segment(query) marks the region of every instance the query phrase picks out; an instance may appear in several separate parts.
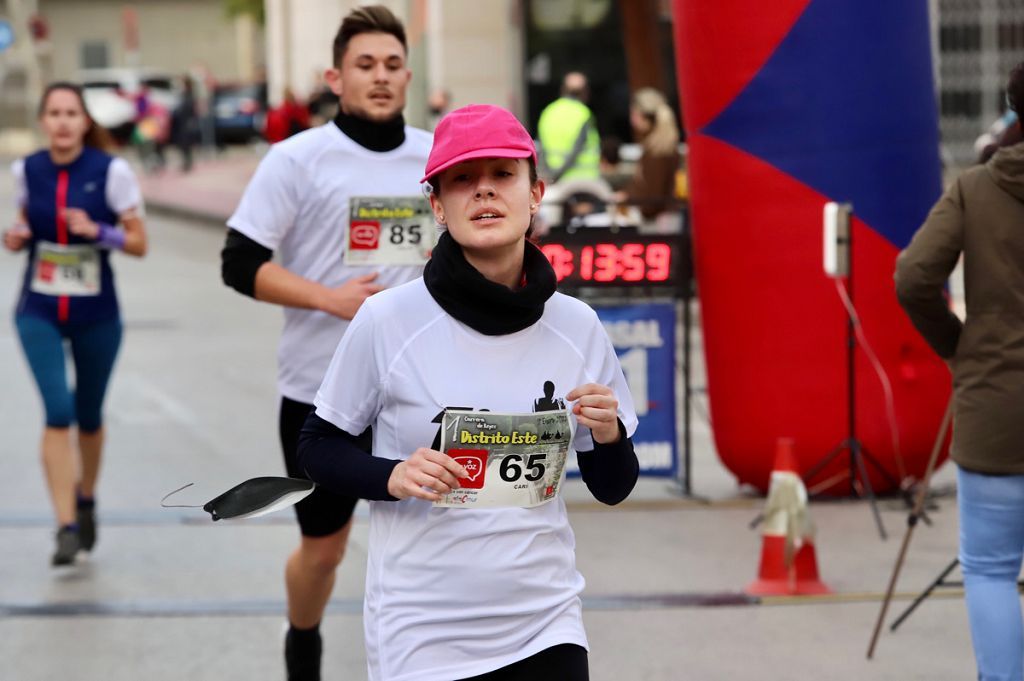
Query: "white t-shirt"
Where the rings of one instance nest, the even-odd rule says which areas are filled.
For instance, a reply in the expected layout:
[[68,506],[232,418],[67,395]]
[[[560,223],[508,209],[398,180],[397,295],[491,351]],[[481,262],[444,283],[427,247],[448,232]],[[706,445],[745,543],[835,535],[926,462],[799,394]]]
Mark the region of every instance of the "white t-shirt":
[[[114,157],[108,167],[105,188],[105,199],[108,206],[118,215],[133,208],[139,217],[143,217],[145,213],[142,193],[137,179],[128,162],[122,158]],[[21,207],[25,206],[28,199],[28,191],[24,173],[24,159],[18,159],[12,163],[11,170],[15,180],[15,194],[17,205]]]
[[[421,275],[423,266],[348,267],[341,262],[346,248],[345,235],[352,197],[422,196],[419,182],[431,145],[430,133],[406,126],[404,143],[390,152],[372,152],[348,138],[332,121],[274,145],[260,164],[227,225],[278,254],[281,266],[294,273],[333,289],[349,279],[376,271],[380,274],[374,283],[389,287],[409,281]],[[282,396],[311,404],[332,356],[349,322],[320,311],[286,307],[284,328],[278,350],[278,386]]]
[[[364,620],[370,681],[445,681],[478,675],[518,661],[556,644],[573,643],[586,647],[579,596],[585,582],[575,566],[574,539],[562,498],[531,508],[464,509],[438,508],[423,500],[372,501]],[[373,456],[403,460],[420,447],[430,447],[441,425],[435,418],[447,407],[518,413],[532,411],[548,380],[555,384],[554,397],[563,399],[572,388],[592,381],[613,387],[620,403],[619,416],[631,435],[637,424],[632,401],[613,347],[594,311],[578,300],[556,293],[546,302],[542,319],[527,329],[500,337],[476,332],[443,312],[420,279],[372,297],[361,307],[338,348],[315,400],[317,415],[352,434],[373,425]],[[589,429],[576,428],[575,450],[594,449]]]

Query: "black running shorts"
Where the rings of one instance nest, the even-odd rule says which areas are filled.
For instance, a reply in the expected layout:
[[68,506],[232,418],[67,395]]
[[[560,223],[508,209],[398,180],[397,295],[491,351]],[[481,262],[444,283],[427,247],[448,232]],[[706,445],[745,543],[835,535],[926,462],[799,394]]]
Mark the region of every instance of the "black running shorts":
[[[323,537],[333,534],[341,529],[350,521],[358,498],[334,494],[318,486],[310,495],[294,506],[302,535],[310,537]],[[308,479],[297,463],[297,450],[300,433],[307,417],[314,409],[312,405],[282,397],[279,419],[279,430],[287,473],[290,477]],[[355,440],[355,444],[365,451],[370,453],[372,444],[371,430],[369,428]]]

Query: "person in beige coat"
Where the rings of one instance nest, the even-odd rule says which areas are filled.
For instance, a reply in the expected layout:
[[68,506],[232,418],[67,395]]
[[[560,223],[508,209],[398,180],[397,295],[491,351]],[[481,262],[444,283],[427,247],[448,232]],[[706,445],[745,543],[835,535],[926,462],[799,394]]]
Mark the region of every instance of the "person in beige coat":
[[[947,189],[896,263],[896,292],[900,302],[924,339],[950,365],[954,389],[954,426],[951,456],[958,466],[958,498],[960,525],[959,557],[963,571],[970,627],[980,681],[1021,680],[1024,675],[1024,630],[1016,583],[1024,555],[1024,143],[999,149],[987,163],[967,170]],[[962,254],[967,315],[963,323],[949,308],[944,286]],[[1009,105],[1019,113],[1024,111],[1024,62],[1012,70],[1007,90]]]
[[630,119],[635,138],[641,144],[642,154],[638,162],[635,174],[627,187],[615,195],[618,201],[635,203],[645,220],[653,222],[658,232],[676,232],[680,229],[679,203],[676,199],[676,175],[681,166],[681,156],[678,149],[680,135],[674,114],[663,94],[652,88],[642,88],[633,95],[630,110]]

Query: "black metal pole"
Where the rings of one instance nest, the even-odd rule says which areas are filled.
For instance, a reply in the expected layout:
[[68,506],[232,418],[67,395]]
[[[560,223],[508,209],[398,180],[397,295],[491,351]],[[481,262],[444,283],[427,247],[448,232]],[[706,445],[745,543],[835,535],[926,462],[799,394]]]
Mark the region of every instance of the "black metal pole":
[[683,285],[683,380],[684,386],[683,405],[683,463],[684,467],[682,491],[684,495],[690,496],[692,492],[691,481],[692,465],[691,454],[691,329],[692,321],[690,305],[692,298],[692,291],[693,273],[690,230],[684,206],[683,211],[684,224],[683,229],[684,251],[688,262],[687,271]]
[[865,454],[856,433],[856,334],[854,294],[854,261],[853,252],[854,244],[853,235],[854,227],[851,213],[847,231],[848,262],[847,283],[847,301],[850,308],[847,312],[847,346],[848,360],[847,364],[848,380],[848,439],[846,443],[849,455],[850,477],[850,496],[859,496],[856,487],[856,481],[859,475],[864,491],[869,501],[874,519],[882,540],[888,539],[877,505],[868,471],[863,458]]

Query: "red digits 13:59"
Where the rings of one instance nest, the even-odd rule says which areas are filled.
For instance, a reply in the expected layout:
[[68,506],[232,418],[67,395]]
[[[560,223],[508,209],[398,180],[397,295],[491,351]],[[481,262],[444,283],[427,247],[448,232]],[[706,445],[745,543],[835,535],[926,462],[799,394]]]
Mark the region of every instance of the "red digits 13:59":
[[569,248],[561,244],[549,243],[541,245],[541,250],[551,263],[559,282],[567,278],[589,282],[606,283],[621,282],[625,283],[664,282],[669,279],[671,272],[671,247],[665,243],[654,242],[650,243],[599,243]]

